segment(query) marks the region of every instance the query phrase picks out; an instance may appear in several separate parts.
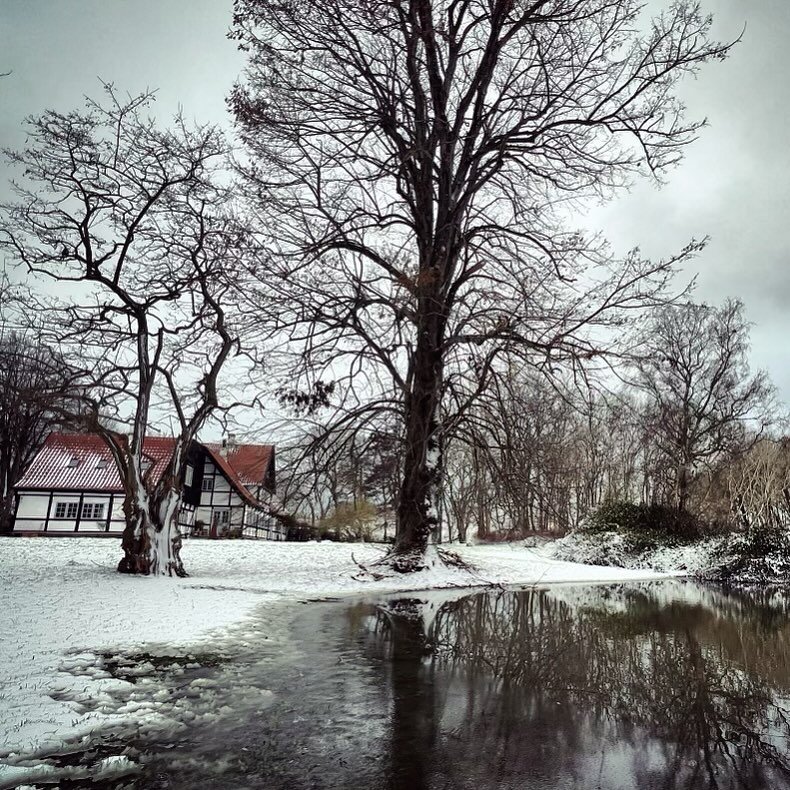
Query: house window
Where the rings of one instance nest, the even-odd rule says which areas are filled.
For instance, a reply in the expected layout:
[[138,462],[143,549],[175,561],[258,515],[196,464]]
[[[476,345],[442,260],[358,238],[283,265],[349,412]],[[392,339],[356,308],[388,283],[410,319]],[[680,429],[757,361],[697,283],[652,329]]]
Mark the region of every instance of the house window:
[[104,517],[104,511],[105,505],[102,503],[84,503],[82,509],[82,519],[89,519],[102,520]]
[[227,524],[229,521],[229,509],[218,509],[214,511],[214,522],[219,525]]
[[77,502],[57,502],[55,510],[55,518],[61,518],[76,519],[79,507]]
[[69,461],[67,465],[68,468],[74,468],[78,466],[79,466],[80,460],[77,456],[72,456]]
[[96,465],[96,469],[104,469],[108,467],[108,461],[105,459],[99,459]]
[[141,466],[141,470],[144,474],[150,469],[152,465],[152,461],[147,458],[142,458],[140,466]]
[[185,471],[184,482],[185,486],[191,486],[193,482],[194,469],[192,465],[187,465]]
[[202,491],[213,491],[213,478],[209,477],[204,477],[202,481]]

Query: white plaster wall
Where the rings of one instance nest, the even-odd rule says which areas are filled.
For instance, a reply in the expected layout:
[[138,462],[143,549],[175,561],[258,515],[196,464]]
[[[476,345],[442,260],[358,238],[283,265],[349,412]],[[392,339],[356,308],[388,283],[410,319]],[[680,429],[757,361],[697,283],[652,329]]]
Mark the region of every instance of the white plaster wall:
[[[49,503],[49,493],[21,493],[19,500],[15,529],[22,531],[43,531]],[[77,519],[55,519],[56,505],[60,502],[80,504],[80,493],[54,493],[47,532],[74,532]],[[110,502],[110,494],[92,494],[83,496],[83,503],[104,504],[104,516],[101,520],[85,519],[80,521],[80,531],[105,531],[107,510]],[[112,519],[123,519],[122,504],[122,497],[116,496],[112,512]],[[123,524],[111,524],[111,532],[121,532]]]
[[[36,517],[45,518],[49,501],[49,494],[34,494],[21,494],[19,500],[17,515],[21,517]],[[70,497],[64,496],[62,501],[79,501],[79,495],[75,497]]]

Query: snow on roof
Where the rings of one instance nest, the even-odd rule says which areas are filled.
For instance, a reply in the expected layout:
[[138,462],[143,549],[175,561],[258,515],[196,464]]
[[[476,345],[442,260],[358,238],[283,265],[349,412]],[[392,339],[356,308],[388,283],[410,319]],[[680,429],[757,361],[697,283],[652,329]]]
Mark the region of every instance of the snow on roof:
[[[121,493],[123,489],[114,460],[105,442],[96,434],[71,434],[54,432],[49,435],[21,480],[16,486],[16,490],[61,490],[94,491]],[[268,469],[273,459],[274,447],[270,445],[237,445],[229,448],[224,455],[219,444],[209,443],[202,445],[231,484],[248,503],[257,507],[261,505],[246,487],[266,483]],[[143,453],[153,464],[152,475],[155,480],[161,476],[171,456],[175,443],[175,438],[151,436],[144,439]]]
[[[50,434],[17,485],[16,489],[47,489],[122,492],[122,484],[113,458],[106,444],[97,434],[69,434],[56,432]],[[172,437],[152,437],[144,438],[143,455],[153,463],[152,474],[155,480],[162,474],[171,455],[175,442]]]

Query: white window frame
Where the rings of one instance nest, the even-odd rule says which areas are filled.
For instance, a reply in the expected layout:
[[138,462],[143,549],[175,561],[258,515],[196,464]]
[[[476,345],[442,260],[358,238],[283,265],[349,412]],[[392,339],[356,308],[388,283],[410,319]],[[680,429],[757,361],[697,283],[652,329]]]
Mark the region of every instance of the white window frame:
[[99,521],[104,519],[105,515],[104,509],[105,505],[104,503],[83,503],[82,512],[82,520],[95,520]]
[[55,519],[63,519],[72,520],[76,519],[79,512],[79,503],[74,501],[60,501],[55,504]]
[[191,486],[193,482],[194,472],[194,468],[191,464],[187,464],[185,469],[184,484],[186,486]]

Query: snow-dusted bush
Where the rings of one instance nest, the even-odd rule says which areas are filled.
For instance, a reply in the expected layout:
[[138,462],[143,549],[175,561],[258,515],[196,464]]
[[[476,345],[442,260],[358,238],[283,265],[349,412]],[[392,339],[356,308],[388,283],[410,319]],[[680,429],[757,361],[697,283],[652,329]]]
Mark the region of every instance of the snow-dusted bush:
[[661,546],[683,545],[701,539],[708,530],[702,521],[692,514],[665,505],[655,504],[634,503],[622,501],[607,501],[587,516],[581,527],[582,531],[594,533],[613,531],[623,535],[626,549],[633,553],[646,549],[655,549]]
[[699,541],[649,547],[635,545],[623,533],[615,531],[590,532],[576,531],[554,543],[548,553],[555,559],[599,565],[605,565],[633,569],[646,569],[661,572],[677,572],[704,578],[715,576],[723,563],[730,557],[729,546],[733,536],[723,535],[703,538]]
[[790,581],[790,540],[786,532],[776,529],[763,529],[753,528],[742,534],[732,535],[724,551],[718,556],[715,570],[710,574],[712,578],[725,583],[741,586],[746,585],[787,585]]

